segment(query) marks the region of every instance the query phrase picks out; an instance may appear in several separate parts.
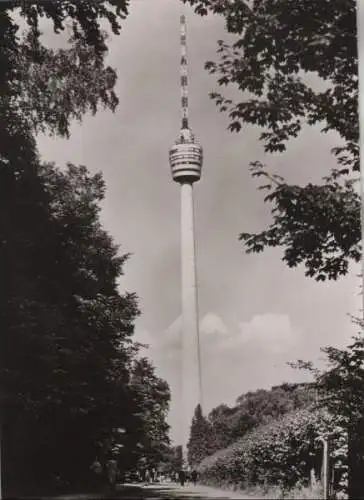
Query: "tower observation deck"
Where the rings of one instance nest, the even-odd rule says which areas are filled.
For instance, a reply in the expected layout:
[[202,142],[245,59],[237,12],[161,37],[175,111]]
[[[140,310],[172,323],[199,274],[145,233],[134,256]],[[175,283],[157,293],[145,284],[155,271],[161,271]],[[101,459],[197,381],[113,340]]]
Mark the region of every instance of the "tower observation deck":
[[169,157],[173,180],[179,183],[189,183],[191,184],[199,180],[201,176],[202,165],[203,161],[203,154],[202,147],[198,144],[196,144],[194,137],[190,129],[181,129],[181,133],[180,137],[175,144],[170,150]]
[[199,180],[201,176],[202,165],[203,161],[203,151],[201,146],[196,142],[195,137],[189,126],[188,113],[188,84],[187,61],[186,34],[186,23],[185,16],[181,15],[181,62],[180,67],[181,89],[181,99],[182,121],[180,135],[174,146],[170,149],[169,158],[173,180],[182,184],[187,183],[191,184]]

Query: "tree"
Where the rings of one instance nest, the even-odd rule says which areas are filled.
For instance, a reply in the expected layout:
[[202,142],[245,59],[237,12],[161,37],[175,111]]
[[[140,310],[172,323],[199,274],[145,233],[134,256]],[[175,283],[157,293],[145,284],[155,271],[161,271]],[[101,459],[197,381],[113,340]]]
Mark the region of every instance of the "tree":
[[[279,177],[270,174],[265,165],[252,162],[253,176],[264,176],[264,188],[271,190],[264,200],[272,204],[273,221],[267,229],[259,233],[243,232],[240,236],[248,252],[260,252],[268,247],[283,246],[284,260],[290,268],[304,263],[307,275],[317,280],[336,279],[347,273],[349,262],[360,260],[360,202],[352,178],[346,178],[350,173],[359,171],[358,89],[355,0],[314,1],[310,0],[294,5],[288,0],[255,0],[251,2],[240,0],[181,0],[195,6],[196,12],[203,15],[211,11],[224,17],[227,29],[235,38],[232,43],[218,42],[219,62],[206,62],[206,69],[217,76],[219,86],[235,85],[243,94],[243,101],[235,103],[217,92],[210,93],[220,111],[228,113],[230,120],[229,130],[239,132],[247,123],[263,128],[260,138],[267,153],[283,153],[288,141],[296,138],[305,125],[320,125],[322,134],[331,131],[338,133],[338,145],[333,151],[339,166],[318,185],[310,183],[305,186],[291,185]],[[318,87],[317,80],[324,84]]]
[[180,445],[178,445],[172,448],[172,457],[171,462],[172,466],[172,470],[177,471],[181,470],[183,467],[183,447]]
[[319,396],[317,406],[321,408],[328,409],[334,420],[346,433],[348,437],[347,448],[349,470],[348,471],[348,490],[349,498],[362,498],[364,494],[362,475],[364,460],[364,413],[363,409],[364,393],[364,342],[362,331],[364,326],[363,321],[353,318],[354,323],[360,328],[360,332],[354,336],[350,345],[341,349],[329,346],[321,349],[326,356],[327,364],[325,369],[316,369],[311,362],[299,360],[295,363],[291,363],[292,367],[309,371],[314,377],[314,386]]
[[155,374],[155,370],[150,361],[145,356],[134,360],[132,367],[131,374],[130,387],[134,396],[134,400],[138,418],[139,425],[136,429],[139,448],[136,459],[144,458],[144,465],[148,467],[155,467],[163,460],[165,455],[168,451],[170,442],[168,434],[170,428],[167,422],[167,415],[169,410],[170,394],[169,385]]
[[60,488],[86,486],[91,479],[90,465],[96,456],[103,457],[102,444],[114,434],[115,430],[122,427],[131,435],[137,423],[132,404],[134,393],[129,389],[130,369],[136,350],[132,342],[133,324],[139,312],[134,294],[119,295],[117,282],[128,254],[121,255],[109,235],[102,229],[99,219],[99,204],[104,194],[104,184],[100,174],[91,176],[84,167],[69,166],[65,173],[51,165],[35,166],[31,170],[28,164],[24,174],[18,178],[16,168],[10,169],[5,166],[0,170],[3,191],[0,214],[2,263],[5,277],[1,287],[2,307],[1,313],[2,395],[4,485],[7,496],[19,496],[26,493],[40,495],[39,485],[53,489],[58,481]]
[[[11,84],[14,92],[13,107],[27,122],[35,134],[41,132],[68,138],[70,124],[73,119],[80,121],[87,112],[95,114],[100,106],[114,111],[119,101],[114,91],[116,80],[116,72],[109,66],[105,67],[104,59],[105,55],[99,55],[94,47],[87,45],[85,40],[75,40],[74,36],[70,36],[68,43],[71,48],[54,50],[46,48],[42,45],[34,32],[29,30],[19,46],[17,78],[12,80]],[[103,38],[107,40],[106,33]]]
[[354,337],[352,343],[345,349],[338,349],[331,347],[323,349],[327,356],[330,366],[328,370],[317,377],[318,386],[322,393],[322,404],[327,406],[348,434],[348,492],[349,498],[362,498],[364,494],[364,488],[362,478],[362,473],[364,465],[364,413],[363,409],[364,393],[364,355],[363,322],[358,322],[362,332]]
[[192,421],[189,441],[187,445],[188,451],[188,461],[191,466],[195,467],[206,457],[212,453],[211,437],[211,427],[208,421],[202,413],[202,409],[200,404],[198,404],[195,409],[194,415]]
[[128,13],[129,0],[91,0],[87,2],[77,2],[77,0],[69,0],[65,2],[56,1],[51,3],[43,0],[35,0],[31,3],[23,0],[10,0],[2,3],[2,11],[5,12],[13,11],[18,8],[20,14],[31,28],[37,29],[40,17],[46,17],[52,21],[55,33],[59,33],[63,31],[69,22],[70,23],[76,39],[85,39],[88,45],[94,46],[99,53],[105,52],[107,48],[101,33],[100,23],[106,19],[115,35],[120,33],[120,25],[117,18],[124,19]]
[[212,442],[213,452],[217,451],[217,450],[226,448],[233,441],[232,432],[232,428],[229,424],[229,417],[234,414],[234,410],[225,404],[222,404],[211,410],[208,416],[208,419],[212,428]]
[[256,391],[243,394],[237,398],[236,405],[232,407],[222,404],[212,410],[208,417],[211,427],[211,433],[212,437],[211,444],[214,452],[226,448],[238,440],[258,426],[272,421],[294,410],[304,408],[313,402],[314,398],[309,384],[282,384],[282,385],[274,387],[269,391],[260,389]]
[[[79,120],[88,111],[95,113],[100,105],[115,110],[118,100],[113,90],[116,80],[116,72],[104,64],[107,53],[107,37],[100,23],[104,21],[108,22],[114,35],[120,33],[119,19],[124,19],[128,12],[128,0],[101,1],[93,0],[86,2],[73,1],[61,2],[45,2],[40,0],[34,2],[18,1],[2,2],[0,8],[0,59],[3,68],[7,68],[0,78],[1,99],[0,104],[0,118],[14,121],[14,116],[21,117],[23,125],[27,124],[34,132],[45,131],[68,137],[70,120],[75,118]],[[67,29],[69,36],[68,42],[71,48],[56,51],[48,49],[42,44],[38,25],[40,17],[47,17],[53,24],[55,33],[60,33]],[[17,33],[19,26],[11,15],[18,7],[20,16],[25,20],[28,28],[24,36],[19,37]]]
[[[2,413],[2,436],[5,491],[10,497],[32,492],[40,495],[39,486],[87,484],[90,479],[90,461],[103,452],[105,442],[111,442],[116,429],[123,426],[129,430],[135,425],[135,418],[124,408],[131,408],[132,397],[128,387],[130,362],[136,352],[131,340],[134,319],[138,313],[134,294],[119,295],[116,284],[128,255],[119,256],[117,248],[98,222],[98,204],[105,192],[101,176],[90,177],[85,168],[68,167],[68,172],[63,174],[52,166],[42,165],[37,154],[34,135],[40,131],[67,137],[71,120],[80,118],[88,111],[95,113],[101,105],[113,110],[118,102],[113,90],[116,79],[115,72],[104,64],[108,46],[100,23],[107,21],[115,35],[120,31],[119,20],[127,15],[128,0],[70,2],[18,1],[2,2],[0,8],[0,60],[2,69],[0,80],[0,163],[1,195],[0,210],[2,279],[1,296]],[[42,45],[38,25],[39,18],[45,16],[52,21],[56,33],[69,29],[69,50],[52,51]],[[18,36],[18,25],[13,15],[16,8],[28,27],[25,36]]]

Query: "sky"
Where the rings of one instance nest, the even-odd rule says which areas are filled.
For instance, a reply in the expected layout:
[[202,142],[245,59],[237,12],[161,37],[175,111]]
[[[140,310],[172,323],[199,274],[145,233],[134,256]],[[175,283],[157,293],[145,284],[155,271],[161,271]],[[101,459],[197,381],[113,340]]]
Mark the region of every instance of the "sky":
[[[353,266],[349,275],[337,282],[319,283],[305,277],[303,268],[288,269],[282,261],[281,249],[268,250],[258,255],[247,255],[238,239],[239,232],[260,231],[271,221],[270,211],[248,170],[250,161],[261,160],[274,172],[284,176],[289,182],[301,184],[318,181],[336,164],[329,150],[339,142],[335,135],[321,135],[317,129],[305,129],[299,138],[289,143],[288,151],[279,155],[265,155],[258,139],[259,131],[249,125],[238,134],[227,131],[228,118],[219,112],[207,93],[218,89],[214,78],[204,70],[204,61],[216,58],[217,40],[225,36],[223,20],[217,16],[199,17],[191,9],[171,0],[133,0],[129,17],[124,21],[121,36],[111,38],[108,62],[118,72],[117,93],[121,103],[115,113],[103,111],[72,126],[70,140],[39,136],[38,143],[42,158],[63,167],[68,162],[85,165],[93,172],[102,171],[107,185],[107,192],[101,215],[104,225],[124,252],[132,252],[120,282],[120,290],[137,292],[142,313],[136,324],[135,339],[151,345],[145,352],[154,362],[157,373],[169,382],[173,394],[169,417],[172,438],[178,443],[181,433],[179,417],[181,413],[180,270],[180,194],[178,185],[172,182],[167,153],[177,138],[180,124],[179,55],[179,16],[182,9],[188,17],[190,124],[204,150],[203,177],[194,189],[200,325],[205,413],[221,403],[232,405],[242,393],[287,382],[304,381],[307,376],[290,368],[286,363],[298,359],[308,359],[323,363],[320,347],[327,345],[345,346],[356,331],[347,314],[356,314],[360,308],[358,268]],[[51,45],[55,43],[49,25],[43,24],[44,39]]]

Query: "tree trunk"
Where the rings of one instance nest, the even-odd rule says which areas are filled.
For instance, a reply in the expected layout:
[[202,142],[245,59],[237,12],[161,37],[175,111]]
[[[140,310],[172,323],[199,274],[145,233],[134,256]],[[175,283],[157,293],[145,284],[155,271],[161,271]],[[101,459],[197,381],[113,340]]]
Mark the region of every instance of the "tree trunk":
[[364,468],[364,419],[362,419],[355,430],[351,430],[349,434],[348,459],[349,470],[348,473],[348,493],[349,499],[364,499],[364,482],[363,478]]

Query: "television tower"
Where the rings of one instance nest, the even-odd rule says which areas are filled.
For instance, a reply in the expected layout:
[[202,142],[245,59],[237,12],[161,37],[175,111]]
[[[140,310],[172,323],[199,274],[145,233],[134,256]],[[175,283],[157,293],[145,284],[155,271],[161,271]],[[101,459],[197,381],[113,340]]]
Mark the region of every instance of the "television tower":
[[182,386],[183,424],[182,443],[185,465],[187,462],[187,444],[190,432],[190,427],[195,408],[198,404],[202,404],[202,386],[199,329],[197,289],[195,243],[194,228],[193,183],[200,179],[203,160],[203,153],[202,148],[197,142],[189,126],[188,109],[188,87],[186,29],[186,16],[180,15],[180,37],[181,55],[180,72],[182,120],[180,134],[178,139],[170,150],[169,157],[173,180],[181,185],[181,228],[182,316]]

